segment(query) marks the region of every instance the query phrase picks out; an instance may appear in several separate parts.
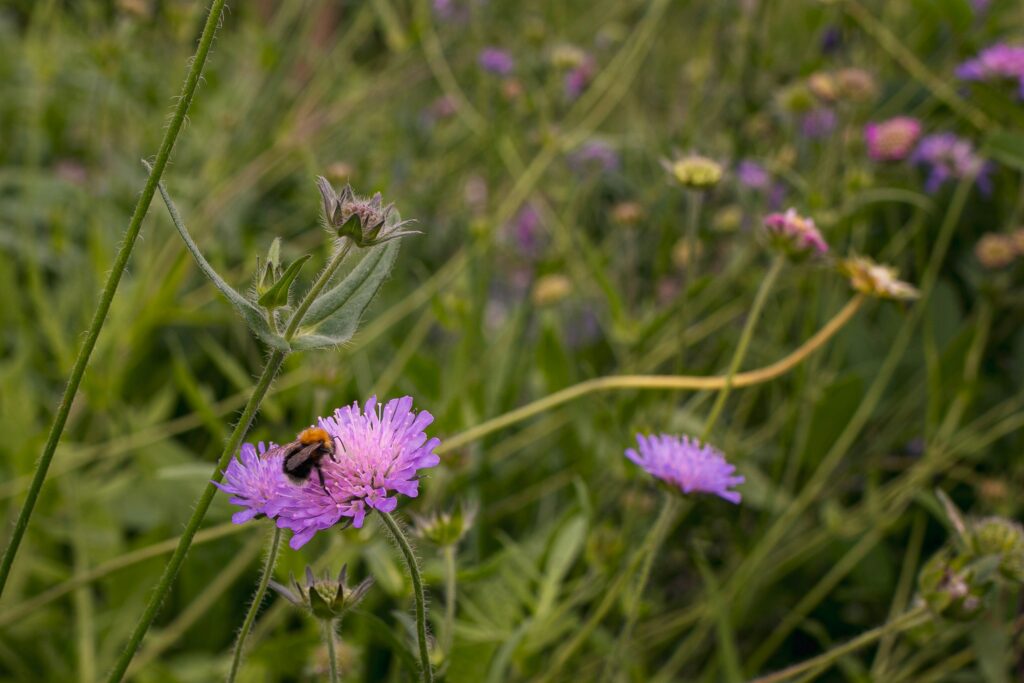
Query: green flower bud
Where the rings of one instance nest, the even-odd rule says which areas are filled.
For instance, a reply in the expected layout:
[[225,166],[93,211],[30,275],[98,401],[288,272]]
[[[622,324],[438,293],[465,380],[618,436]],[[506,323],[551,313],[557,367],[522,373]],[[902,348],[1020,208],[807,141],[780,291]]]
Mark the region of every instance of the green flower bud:
[[415,532],[418,536],[427,540],[440,547],[453,546],[459,543],[473,525],[478,507],[474,504],[467,505],[459,504],[453,511],[437,513],[428,517],[415,517]]
[[663,166],[679,183],[685,187],[696,189],[707,189],[713,187],[719,183],[723,175],[723,169],[721,165],[712,159],[698,155],[691,155],[671,161],[662,161]]
[[305,585],[299,583],[294,576],[290,576],[291,588],[282,585],[274,581],[269,582],[270,587],[296,606],[304,609],[318,619],[332,621],[340,619],[360,602],[373,583],[373,578],[367,578],[355,587],[351,589],[346,586],[347,564],[342,567],[336,580],[325,574],[323,578],[317,579],[310,567],[306,567],[306,581]]

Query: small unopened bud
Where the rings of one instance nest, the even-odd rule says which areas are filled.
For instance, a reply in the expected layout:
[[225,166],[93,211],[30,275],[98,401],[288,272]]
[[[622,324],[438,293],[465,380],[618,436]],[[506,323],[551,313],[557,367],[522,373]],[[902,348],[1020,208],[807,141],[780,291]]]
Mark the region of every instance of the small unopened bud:
[[458,544],[470,529],[474,523],[478,508],[475,504],[465,505],[459,504],[453,511],[436,513],[427,517],[415,517],[415,533],[419,536],[440,547],[453,546]]
[[799,215],[795,209],[791,208],[785,213],[774,213],[765,217],[764,226],[771,245],[792,258],[801,259],[813,254],[824,254],[828,252],[828,246],[820,232],[817,228],[813,219]]
[[835,73],[835,80],[839,96],[843,99],[851,102],[860,103],[870,102],[877,96],[878,87],[872,74],[861,68],[844,68]]
[[1018,582],[1024,582],[1024,527],[1017,523],[1008,519],[997,517],[989,517],[974,522],[972,530],[972,538],[975,551],[980,555],[994,555],[999,557],[999,569],[1005,578]]
[[416,234],[416,231],[402,230],[411,221],[400,221],[392,203],[384,206],[380,192],[369,198],[357,196],[349,185],[345,185],[340,192],[336,192],[326,178],[318,176],[317,183],[323,199],[325,215],[329,228],[339,236],[349,238],[359,247],[368,247],[411,234]]
[[834,103],[838,97],[839,91],[839,86],[836,79],[832,74],[825,72],[815,72],[808,77],[807,82],[807,87],[814,96],[827,103]]
[[707,189],[713,187],[719,183],[723,174],[723,168],[719,163],[707,157],[694,154],[671,161],[663,161],[662,165],[674,178],[678,182],[685,187],[696,189]]
[[630,201],[616,203],[611,210],[611,216],[613,221],[618,224],[624,226],[631,226],[635,225],[644,219],[646,213],[642,205],[636,202]]
[[1003,268],[1011,264],[1020,254],[1013,236],[999,233],[985,233],[975,246],[975,255],[980,264],[986,269],[995,270]]
[[290,576],[291,586],[286,587],[274,581],[269,582],[270,587],[296,606],[304,609],[318,619],[332,621],[340,619],[360,602],[373,584],[373,579],[368,577],[355,587],[350,589],[346,586],[347,564],[342,567],[337,579],[332,579],[328,574],[318,579],[310,567],[306,567],[306,584],[300,584],[294,576]]
[[569,278],[561,274],[551,274],[540,277],[537,281],[534,286],[532,294],[532,300],[535,305],[540,306],[547,306],[552,305],[568,297],[572,291],[573,287]]

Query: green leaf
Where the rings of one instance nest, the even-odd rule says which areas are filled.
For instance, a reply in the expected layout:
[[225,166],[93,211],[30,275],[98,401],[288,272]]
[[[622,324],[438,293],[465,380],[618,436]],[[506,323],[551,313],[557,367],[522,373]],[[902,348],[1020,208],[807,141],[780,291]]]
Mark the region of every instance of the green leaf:
[[554,605],[560,591],[562,583],[581,551],[587,534],[587,519],[582,515],[576,515],[568,520],[558,531],[553,539],[545,565],[544,577],[539,589],[539,597],[535,611],[538,621],[547,617]]
[[296,349],[312,349],[335,346],[349,340],[355,332],[363,313],[391,271],[398,253],[399,243],[395,240],[371,248],[356,267],[339,283],[319,297],[312,305],[304,318],[303,333],[293,340],[292,346]]
[[[227,298],[236,308],[259,339],[273,348],[283,351],[289,350],[288,343],[272,330],[265,316],[255,305],[234,289],[218,274],[205,258],[187,230],[177,210],[164,185],[160,182],[158,188],[173,222],[181,237],[200,269]],[[149,168],[149,164],[143,160],[144,165]]]
[[983,147],[983,153],[1009,166],[1024,170],[1024,134],[1005,130],[998,130],[988,134]]
[[287,269],[278,281],[259,298],[258,303],[265,308],[271,309],[287,305],[289,291],[292,284],[304,264],[311,256],[307,254],[301,257],[289,265]]

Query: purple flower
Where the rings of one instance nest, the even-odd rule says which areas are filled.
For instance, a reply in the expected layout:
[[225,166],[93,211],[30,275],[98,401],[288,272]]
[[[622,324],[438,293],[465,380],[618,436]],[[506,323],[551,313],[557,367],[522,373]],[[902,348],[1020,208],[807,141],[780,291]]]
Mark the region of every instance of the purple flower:
[[970,142],[951,133],[941,133],[923,137],[911,159],[914,163],[928,169],[929,173],[925,188],[928,193],[936,193],[946,181],[961,179],[975,175],[980,190],[987,194],[991,191],[991,183],[988,174],[991,165],[976,154]]
[[424,430],[434,419],[427,411],[412,411],[413,398],[407,396],[379,406],[375,397],[371,397],[361,411],[358,403],[336,410],[333,416],[319,419],[318,426],[328,432],[334,441],[334,457],[321,460],[325,486],[314,475],[301,486],[291,486],[278,514],[277,525],[294,531],[290,544],[295,550],[308,542],[317,532],[329,528],[347,517],[357,529],[361,527],[369,508],[391,513],[398,505],[397,493],[414,498],[418,493],[418,471],[438,465],[440,458],[432,451],[441,443],[437,438],[428,439]]
[[826,137],[835,129],[837,121],[835,112],[831,108],[822,107],[810,111],[803,116],[800,121],[800,127],[802,135],[810,139],[818,139]]
[[583,59],[581,63],[568,71],[565,76],[563,81],[565,95],[567,100],[572,101],[576,100],[588,86],[593,78],[595,70],[595,64],[593,58],[588,55]]
[[617,152],[611,145],[600,140],[589,140],[569,156],[569,165],[578,170],[593,168],[605,171],[615,171],[619,166],[620,160]]
[[865,126],[864,133],[868,154],[873,160],[883,162],[901,161],[909,156],[921,135],[922,129],[921,123],[915,118],[901,116],[877,123],[869,123]]
[[239,459],[233,458],[226,469],[224,483],[213,482],[220,489],[231,496],[230,503],[246,508],[232,515],[232,521],[236,524],[241,524],[260,515],[275,517],[288,494],[288,489],[292,487],[283,472],[283,453],[279,451],[266,455],[268,451],[277,447],[273,443],[266,445],[260,441],[257,446],[247,443],[242,446]]
[[686,436],[678,437],[673,435],[645,436],[637,434],[638,450],[627,449],[624,455],[649,473],[687,494],[696,492],[713,494],[735,504],[741,502],[741,494],[730,489],[744,482],[744,476],[735,476],[736,468],[727,462],[722,453],[713,447]]
[[1024,100],[1024,46],[1013,46],[1000,43],[986,48],[974,58],[963,62],[956,70],[956,76],[961,79],[975,81],[996,81],[1005,79],[1018,81],[1019,89],[1019,97]]
[[498,48],[492,47],[482,49],[478,56],[478,63],[481,68],[490,73],[501,76],[508,76],[515,70],[515,62],[513,57],[507,52]]
[[525,204],[519,211],[511,223],[507,225],[507,229],[516,247],[526,258],[531,259],[539,256],[543,246],[543,228],[540,214],[532,204]]
[[762,191],[769,188],[771,181],[771,177],[767,170],[757,162],[750,160],[742,160],[737,166],[735,172],[737,179],[745,186],[751,189]]
[[828,252],[828,246],[812,219],[800,215],[791,207],[785,214],[775,213],[765,216],[764,225],[775,244],[784,251],[794,256],[806,255],[812,252],[823,254]]

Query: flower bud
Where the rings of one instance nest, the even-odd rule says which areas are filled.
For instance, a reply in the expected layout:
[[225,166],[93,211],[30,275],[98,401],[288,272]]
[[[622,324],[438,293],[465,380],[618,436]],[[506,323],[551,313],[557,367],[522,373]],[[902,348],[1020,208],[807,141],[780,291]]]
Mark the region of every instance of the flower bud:
[[540,306],[546,306],[555,304],[569,296],[573,288],[571,281],[565,275],[559,274],[551,274],[540,277],[537,281],[534,286],[532,294],[532,300],[535,305]]
[[719,163],[707,157],[692,154],[672,161],[663,161],[662,165],[682,186],[694,189],[708,189],[718,184],[723,175],[723,168]]
[[997,233],[985,233],[975,246],[975,255],[980,264],[985,268],[991,270],[998,270],[1011,264],[1018,257],[1019,253],[1014,236]]
[[1018,582],[1024,582],[1024,527],[1017,523],[1007,519],[998,517],[989,517],[974,522],[972,538],[975,552],[982,556],[994,555],[999,557],[999,571],[1007,579]]
[[843,260],[838,263],[838,268],[849,280],[852,287],[857,291],[874,297],[899,300],[916,299],[919,295],[918,290],[911,285],[898,279],[898,271],[890,266],[880,265],[868,258],[859,256],[854,256]]
[[419,537],[423,538],[440,547],[452,546],[457,545],[471,528],[474,522],[478,509],[475,504],[466,505],[458,504],[453,511],[436,513],[427,517],[415,517],[415,532]]
[[323,199],[325,215],[329,228],[339,236],[350,238],[358,247],[365,248],[417,232],[401,229],[411,221],[401,221],[394,210],[394,204],[382,205],[382,197],[379,192],[369,199],[355,195],[350,185],[346,185],[340,192],[336,192],[326,178],[318,176],[317,183]]
[[785,214],[775,213],[766,216],[764,220],[764,226],[773,247],[793,258],[803,258],[813,253],[824,254],[828,252],[828,246],[812,219],[799,214],[791,207]]
[[339,620],[361,601],[373,583],[373,579],[368,577],[355,587],[351,589],[346,586],[347,564],[342,567],[336,581],[325,574],[323,578],[317,580],[310,566],[306,568],[306,585],[301,584],[291,575],[291,589],[271,580],[268,585],[291,603],[306,610],[317,619],[330,621]]

